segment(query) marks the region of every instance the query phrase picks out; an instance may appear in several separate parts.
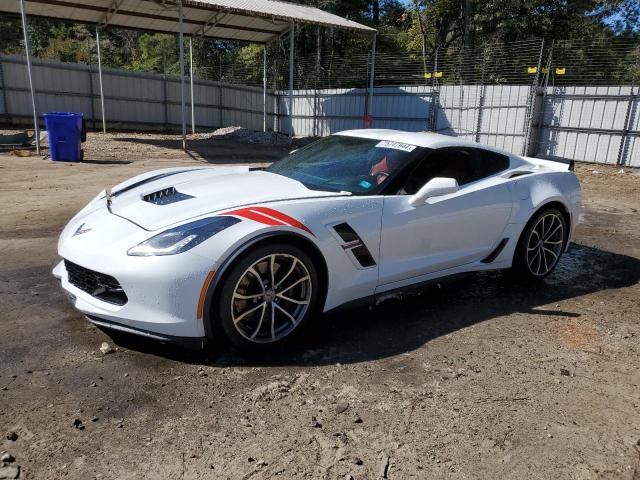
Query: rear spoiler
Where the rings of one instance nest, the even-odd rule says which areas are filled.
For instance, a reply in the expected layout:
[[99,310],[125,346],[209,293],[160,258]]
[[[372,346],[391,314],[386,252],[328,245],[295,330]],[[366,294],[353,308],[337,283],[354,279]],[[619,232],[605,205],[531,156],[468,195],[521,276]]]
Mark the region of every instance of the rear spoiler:
[[574,160],[558,158],[550,159],[544,159],[529,157],[523,157],[526,161],[533,164],[538,167],[561,171],[574,171],[575,166],[575,162]]

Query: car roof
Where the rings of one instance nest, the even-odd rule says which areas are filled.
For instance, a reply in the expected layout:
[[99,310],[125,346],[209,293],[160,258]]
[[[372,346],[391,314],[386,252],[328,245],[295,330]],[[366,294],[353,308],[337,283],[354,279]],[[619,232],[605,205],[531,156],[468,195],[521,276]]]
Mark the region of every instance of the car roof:
[[349,136],[373,139],[400,142],[427,148],[439,148],[457,146],[464,146],[476,148],[481,148],[503,154],[512,157],[513,154],[497,148],[483,144],[462,139],[452,136],[429,132],[411,132],[388,129],[356,129],[339,132],[333,135]]

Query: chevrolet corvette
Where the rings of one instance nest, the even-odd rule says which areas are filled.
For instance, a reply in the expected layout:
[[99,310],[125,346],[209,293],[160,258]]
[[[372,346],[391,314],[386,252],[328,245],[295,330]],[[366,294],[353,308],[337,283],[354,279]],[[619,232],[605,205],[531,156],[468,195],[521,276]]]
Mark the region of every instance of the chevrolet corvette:
[[219,337],[242,349],[263,349],[293,337],[317,314],[360,304],[376,303],[390,296],[419,289],[429,283],[467,272],[508,269],[527,279],[542,279],[554,270],[570,243],[581,209],[581,190],[571,163],[518,156],[489,146],[437,134],[368,129],[341,132],[319,140],[293,152],[267,168],[233,167],[180,167],[148,172],[101,192],[71,219],[60,235],[58,250],[61,260],[53,271],[74,305],[88,320],[101,327],[191,346]]

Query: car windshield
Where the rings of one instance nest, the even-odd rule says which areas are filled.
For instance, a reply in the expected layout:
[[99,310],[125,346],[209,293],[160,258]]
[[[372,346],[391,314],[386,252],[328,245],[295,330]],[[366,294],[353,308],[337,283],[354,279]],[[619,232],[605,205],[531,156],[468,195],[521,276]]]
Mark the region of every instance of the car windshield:
[[320,140],[290,154],[267,169],[267,171],[285,176],[299,181],[309,188],[317,190],[345,191],[357,194],[364,194],[379,191],[379,187],[411,159],[417,146],[398,142],[338,135],[334,135]]

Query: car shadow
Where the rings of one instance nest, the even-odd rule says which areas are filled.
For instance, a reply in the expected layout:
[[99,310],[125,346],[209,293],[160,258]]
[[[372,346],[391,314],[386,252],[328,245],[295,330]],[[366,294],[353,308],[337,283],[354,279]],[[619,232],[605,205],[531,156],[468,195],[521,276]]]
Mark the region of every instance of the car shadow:
[[489,272],[479,273],[456,282],[427,288],[420,295],[408,296],[401,300],[390,300],[373,309],[363,308],[344,311],[338,314],[321,316],[305,335],[293,343],[259,355],[239,354],[219,343],[201,352],[189,351],[132,336],[118,336],[116,341],[120,346],[167,358],[190,363],[208,364],[219,367],[246,366],[315,366],[364,362],[393,356],[412,351],[437,338],[479,323],[515,313],[529,313],[539,315],[573,318],[581,315],[580,311],[564,311],[555,307],[540,308],[587,294],[632,286],[640,281],[640,259],[581,245],[574,245],[563,257],[555,272],[542,282],[534,284],[515,281],[505,272]]

